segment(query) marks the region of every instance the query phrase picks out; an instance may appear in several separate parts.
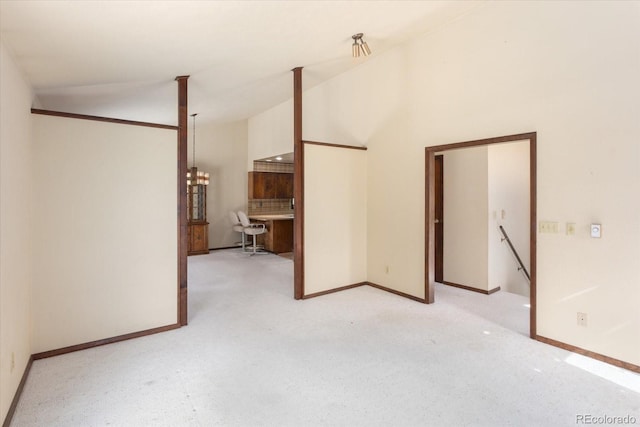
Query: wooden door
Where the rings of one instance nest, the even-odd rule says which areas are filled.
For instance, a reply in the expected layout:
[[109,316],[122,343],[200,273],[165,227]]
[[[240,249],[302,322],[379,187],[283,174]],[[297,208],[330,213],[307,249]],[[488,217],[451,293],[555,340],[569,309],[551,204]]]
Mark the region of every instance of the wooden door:
[[443,155],[435,155],[435,168],[434,172],[435,176],[435,255],[435,281],[441,283],[443,280]]

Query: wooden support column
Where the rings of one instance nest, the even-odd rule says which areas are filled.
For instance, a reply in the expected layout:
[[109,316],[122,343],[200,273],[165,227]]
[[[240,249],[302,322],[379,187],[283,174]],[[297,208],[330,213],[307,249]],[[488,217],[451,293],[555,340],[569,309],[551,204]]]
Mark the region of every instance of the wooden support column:
[[297,67],[292,70],[294,75],[294,95],[293,99],[294,111],[294,118],[293,122],[294,134],[294,245],[294,299],[302,299],[304,295],[304,145],[302,141],[302,67]]
[[178,318],[177,320],[179,325],[184,326],[188,324],[187,300],[187,252],[188,248],[187,231],[187,187],[186,183],[187,163],[187,148],[188,104],[188,86],[187,81],[190,76],[179,76],[175,78],[178,83],[178,129],[177,178],[178,186],[177,192],[178,198]]

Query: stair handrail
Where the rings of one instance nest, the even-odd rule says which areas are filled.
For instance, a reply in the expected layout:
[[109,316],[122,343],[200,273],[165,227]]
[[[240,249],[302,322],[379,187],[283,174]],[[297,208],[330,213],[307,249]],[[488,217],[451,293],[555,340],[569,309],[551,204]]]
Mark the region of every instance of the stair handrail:
[[500,241],[506,241],[507,242],[509,247],[514,255],[519,265],[518,270],[524,271],[523,272],[529,282],[530,282],[530,276],[526,268],[518,254],[502,225],[498,225],[503,237]]

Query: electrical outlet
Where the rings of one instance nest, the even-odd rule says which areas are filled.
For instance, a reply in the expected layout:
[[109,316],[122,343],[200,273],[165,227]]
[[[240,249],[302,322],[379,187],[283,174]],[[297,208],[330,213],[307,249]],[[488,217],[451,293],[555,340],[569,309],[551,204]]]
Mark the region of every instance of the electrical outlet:
[[579,326],[583,326],[586,327],[587,325],[587,315],[586,313],[578,312],[577,315],[577,323]]

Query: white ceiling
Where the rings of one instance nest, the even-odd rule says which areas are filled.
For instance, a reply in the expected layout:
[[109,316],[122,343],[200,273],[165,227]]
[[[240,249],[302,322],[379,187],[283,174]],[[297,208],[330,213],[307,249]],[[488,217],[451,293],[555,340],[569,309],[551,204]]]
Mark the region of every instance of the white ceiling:
[[[108,1],[0,0],[1,39],[26,75],[36,92],[38,107],[53,110],[170,124],[177,124],[177,87],[174,77],[189,74],[189,113],[198,112],[198,122],[223,122],[244,119],[280,103],[292,97],[292,67],[304,66],[304,89],[309,88],[353,67],[416,35],[431,31],[478,6],[481,2],[439,1]],[[351,58],[351,35],[361,31],[374,54],[368,58]]]

